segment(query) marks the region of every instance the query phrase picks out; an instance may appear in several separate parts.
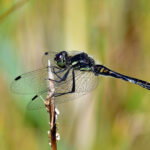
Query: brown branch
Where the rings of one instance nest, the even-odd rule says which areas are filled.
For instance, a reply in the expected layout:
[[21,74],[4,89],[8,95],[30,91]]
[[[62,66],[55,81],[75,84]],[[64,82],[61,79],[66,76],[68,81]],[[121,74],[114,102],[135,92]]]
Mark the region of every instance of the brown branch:
[[[57,131],[56,124],[56,115],[55,108],[54,97],[53,97],[55,89],[54,82],[52,80],[48,80],[48,82],[49,92],[47,97],[45,101],[45,105],[48,112],[50,116],[50,129],[49,136],[51,140],[51,146],[52,150],[57,150],[56,132]],[[50,60],[48,60],[48,77],[49,79],[53,79],[54,81],[54,77],[51,71],[50,64]]]
[[0,23],[7,17],[12,13],[18,9],[19,8],[23,6],[28,0],[23,0],[21,1],[20,1],[17,3],[4,13],[5,14],[0,15]]
[[49,136],[51,140],[51,146],[52,150],[57,150],[56,134],[57,129],[56,126],[56,121],[55,108],[54,101],[54,97],[49,97],[49,94],[45,102],[45,105],[47,110],[50,116],[50,131]]

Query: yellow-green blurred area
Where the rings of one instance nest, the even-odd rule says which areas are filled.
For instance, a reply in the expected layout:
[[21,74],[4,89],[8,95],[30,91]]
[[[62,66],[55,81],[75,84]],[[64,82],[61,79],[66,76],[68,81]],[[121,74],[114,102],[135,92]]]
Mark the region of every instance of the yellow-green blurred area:
[[[93,56],[98,61],[110,68],[121,73],[145,80],[150,82],[150,1],[148,0],[59,0],[0,0],[0,150],[46,150],[50,149],[48,143],[49,141],[47,131],[48,120],[45,120],[43,111],[31,111],[27,113],[26,105],[30,100],[32,96],[21,95],[17,95],[10,90],[10,85],[14,78],[20,74],[40,68],[42,65],[41,59],[44,52],[48,50],[81,50]],[[60,150],[150,150],[150,91],[129,83],[117,79],[100,77],[100,82],[98,88],[88,96],[81,99],[62,104],[58,106],[60,113],[59,117],[57,121],[58,131],[61,137],[57,147]]]

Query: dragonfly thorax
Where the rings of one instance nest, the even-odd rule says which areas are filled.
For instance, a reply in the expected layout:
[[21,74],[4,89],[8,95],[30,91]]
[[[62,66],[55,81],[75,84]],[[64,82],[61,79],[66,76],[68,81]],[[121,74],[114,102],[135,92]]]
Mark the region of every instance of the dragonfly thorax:
[[75,69],[83,71],[89,71],[94,70],[92,69],[94,65],[95,67],[95,61],[85,53],[84,52],[73,56],[69,56],[67,52],[66,51],[62,51],[56,54],[54,59],[58,67],[59,66],[61,68],[67,68],[69,66]]
[[91,71],[94,65],[95,65],[95,61],[85,53],[79,53],[81,54],[76,54],[78,55],[73,56],[70,58],[70,62],[73,68],[78,69],[82,71]]

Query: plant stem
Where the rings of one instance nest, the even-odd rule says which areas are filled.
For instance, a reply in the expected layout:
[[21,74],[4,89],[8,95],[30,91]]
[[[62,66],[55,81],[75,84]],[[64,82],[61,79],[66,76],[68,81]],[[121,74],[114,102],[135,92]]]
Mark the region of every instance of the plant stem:
[[55,110],[55,106],[53,102],[54,98],[52,96],[52,98],[48,96],[46,100],[47,102],[45,103],[48,103],[44,105],[46,105],[46,109],[47,109],[50,116],[50,132],[49,136],[51,140],[51,146],[52,150],[57,150],[56,134],[57,129],[56,126],[56,119]]
[[[45,101],[45,105],[48,112],[50,116],[50,131],[49,135],[51,140],[51,146],[52,150],[57,150],[56,134],[56,129],[57,131],[56,125],[56,121],[55,108],[54,97],[52,96],[54,93],[55,89],[54,82],[52,80],[48,80],[48,82],[49,92],[47,97]],[[53,79],[54,81],[54,77],[51,71],[50,64],[50,60],[48,60],[48,77],[49,79]]]

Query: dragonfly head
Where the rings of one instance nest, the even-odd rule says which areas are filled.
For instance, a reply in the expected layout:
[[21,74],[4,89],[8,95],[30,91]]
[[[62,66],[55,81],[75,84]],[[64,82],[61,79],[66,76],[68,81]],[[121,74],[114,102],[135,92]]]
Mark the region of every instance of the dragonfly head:
[[57,65],[62,68],[65,68],[67,64],[67,61],[68,55],[66,51],[63,51],[57,54],[56,55],[54,59]]

